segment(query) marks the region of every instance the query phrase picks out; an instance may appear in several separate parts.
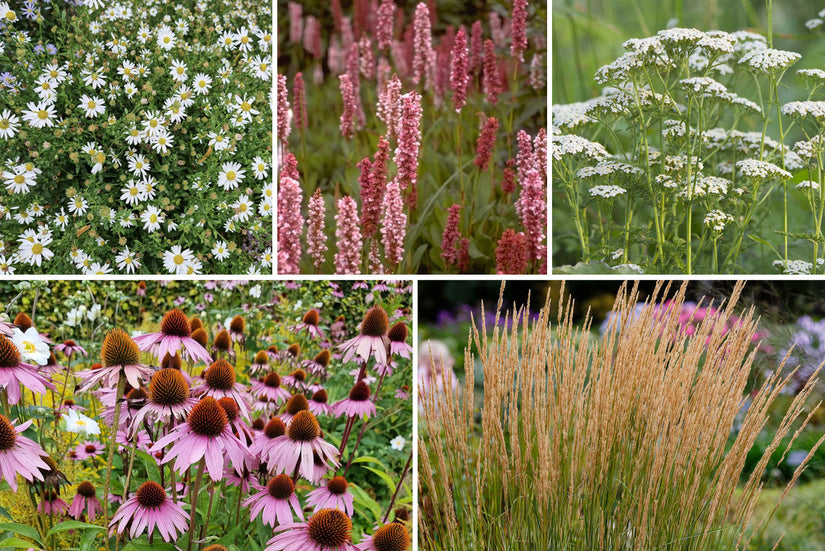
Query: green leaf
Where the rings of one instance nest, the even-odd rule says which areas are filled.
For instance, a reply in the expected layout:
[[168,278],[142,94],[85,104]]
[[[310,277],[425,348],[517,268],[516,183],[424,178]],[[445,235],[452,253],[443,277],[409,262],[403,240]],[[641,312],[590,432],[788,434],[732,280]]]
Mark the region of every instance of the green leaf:
[[97,525],[73,520],[69,520],[60,523],[52,528],[46,535],[46,539],[49,539],[54,534],[70,530],[88,530],[103,531],[104,527]]
[[122,551],[176,551],[175,545],[165,543],[161,544],[157,543],[150,544],[147,542],[133,540],[124,547]]
[[29,538],[42,545],[42,541],[40,539],[40,535],[36,529],[31,526],[17,523],[2,523],[0,526],[0,532],[9,532],[16,533],[25,537]]
[[778,258],[781,258],[782,256],[769,242],[762,238],[758,236],[751,234],[747,234],[748,238],[757,243],[761,244],[770,248]]
[[396,485],[392,478],[385,472],[374,468],[373,467],[365,466],[364,468],[377,475],[384,481],[390,491],[390,492],[394,492]]
[[382,511],[380,505],[361,488],[355,484],[351,483],[349,486],[354,498],[354,502],[356,513],[365,516],[364,512],[368,510],[373,515],[373,519],[377,522],[381,520],[381,513]]
[[0,550],[7,549],[30,549],[32,546],[32,542],[23,540],[18,538],[13,537],[5,540],[0,541]]
[[150,480],[158,482],[160,481],[160,475],[156,460],[146,452],[138,450],[136,450],[136,454],[142,461],[146,470],[149,481]]
[[88,530],[83,533],[83,536],[81,537],[79,551],[95,551],[96,549],[94,543],[98,535],[96,531]]

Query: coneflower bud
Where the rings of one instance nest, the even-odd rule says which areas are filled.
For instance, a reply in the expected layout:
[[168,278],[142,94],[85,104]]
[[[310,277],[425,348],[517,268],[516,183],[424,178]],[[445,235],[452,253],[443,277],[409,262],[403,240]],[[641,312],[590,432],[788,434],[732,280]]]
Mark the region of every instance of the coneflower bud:
[[476,157],[474,161],[475,166],[482,172],[486,170],[488,166],[496,140],[496,133],[500,122],[494,117],[490,117],[486,120],[477,142],[477,146]]
[[289,42],[296,44],[301,44],[303,29],[302,10],[302,5],[296,2],[289,2],[288,7],[290,25]]
[[529,255],[526,238],[523,233],[516,233],[511,229],[507,229],[502,235],[498,242],[496,250],[496,270],[498,274],[524,274],[527,270],[529,259]]
[[515,59],[523,62],[523,53],[527,46],[526,26],[527,14],[527,0],[514,0],[511,21],[511,56]]
[[375,29],[375,33],[379,49],[386,49],[391,45],[393,36],[394,21],[396,6],[393,0],[383,0],[377,11],[377,19]]
[[469,81],[468,70],[469,65],[466,35],[464,27],[461,27],[455,37],[452,52],[452,64],[450,78],[450,86],[453,92],[453,102],[456,112],[459,112],[466,103],[467,90]]
[[285,75],[278,74],[277,95],[277,113],[278,137],[281,142],[285,143],[291,130],[290,121],[290,108],[287,90],[287,79]]
[[339,75],[340,89],[343,101],[343,111],[340,119],[339,128],[342,136],[347,139],[351,139],[354,135],[354,122],[353,118],[356,112],[356,95],[354,85],[349,74],[345,74]]
[[16,316],[14,320],[14,325],[16,325],[20,330],[24,332],[33,326],[33,323],[31,319],[26,313],[21,311]]
[[401,196],[401,189],[396,179],[387,185],[384,200],[382,226],[381,231],[385,257],[388,263],[388,268],[392,271],[402,260],[405,252],[404,243],[406,234],[407,216],[404,211],[403,200]]
[[416,6],[413,23],[414,36],[413,41],[413,81],[417,86],[427,70],[431,56],[432,44],[432,40],[431,23],[427,3],[421,2]]
[[456,264],[457,260],[457,248],[459,244],[461,236],[459,228],[461,207],[457,204],[453,204],[448,210],[448,218],[442,236],[442,243],[441,245],[442,251],[440,255],[444,260],[447,266],[452,266]]
[[307,251],[309,255],[313,260],[313,264],[316,270],[319,272],[325,260],[325,255],[328,249],[326,243],[327,237],[325,231],[325,218],[326,214],[325,205],[320,189],[316,189],[309,201],[309,214],[307,234]]
[[487,101],[494,105],[497,104],[498,95],[501,91],[501,86],[494,44],[492,40],[488,39],[484,41],[483,72],[483,86]]
[[299,273],[299,262],[302,254],[301,237],[303,231],[304,221],[301,213],[302,199],[302,191],[300,185],[295,179],[288,177],[282,177],[278,194],[278,245],[279,249],[278,264],[278,272],[284,274],[294,274]]
[[337,202],[336,227],[336,235],[338,251],[334,258],[336,274],[360,274],[360,260],[363,244],[360,229],[358,225],[359,220],[357,206],[353,198],[345,195]]
[[402,105],[401,120],[397,147],[395,153],[394,160],[398,168],[396,178],[402,190],[407,193],[407,204],[413,209],[417,202],[417,194],[416,190],[419,150],[421,137],[420,122],[423,113],[421,105],[421,95],[414,91],[403,95],[400,99]]
[[295,120],[296,127],[303,129],[308,126],[305,98],[305,94],[303,77],[301,71],[295,74],[293,82],[293,99],[292,103],[294,120]]

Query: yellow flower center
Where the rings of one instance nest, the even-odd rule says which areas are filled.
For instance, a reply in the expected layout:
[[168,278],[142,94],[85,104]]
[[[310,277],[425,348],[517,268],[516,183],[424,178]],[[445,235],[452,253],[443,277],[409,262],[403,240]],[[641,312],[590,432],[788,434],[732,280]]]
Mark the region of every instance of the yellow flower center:
[[241,105],[241,109],[244,111],[250,111],[251,109],[251,104],[248,102],[244,101]]
[[184,74],[185,70],[185,68],[183,67],[179,67],[177,68],[177,72],[180,76],[180,74]]
[[25,353],[30,354],[36,352],[36,348],[34,344],[30,341],[24,341],[23,344],[24,351]]
[[105,154],[101,153],[97,153],[95,157],[96,162],[98,163],[102,163],[104,162],[106,158]]
[[259,69],[264,72],[268,70],[268,65],[264,63],[262,63],[261,65],[260,63]]
[[184,258],[182,255],[178,254],[174,256],[173,260],[176,265],[182,265],[184,262]]
[[5,15],[6,20],[11,21],[17,20],[16,19],[16,15],[14,11],[10,10],[8,10]]
[[25,181],[25,177],[21,175],[16,175],[14,179],[14,182],[17,184],[21,184]]
[[43,251],[43,245],[42,245],[38,243],[34,245],[33,245],[31,250],[34,255],[40,255]]
[[9,128],[10,126],[10,121],[7,119],[0,119],[0,129],[2,129],[4,130]]
[[170,37],[166,36],[164,37],[163,38],[163,42],[166,44],[170,43],[171,40]]
[[132,187],[129,192],[131,196],[136,196],[139,194],[139,190],[135,187]]
[[198,83],[199,87],[204,88],[206,87],[206,81],[204,80],[200,80]]
[[49,90],[50,88],[50,84],[46,81],[41,84],[41,88],[44,90]]
[[236,179],[236,173],[233,171],[229,171],[228,173],[227,171],[226,178],[227,180],[232,181]]
[[39,119],[44,120],[48,119],[48,114],[47,110],[42,110],[42,109],[37,112],[37,115]]
[[156,214],[151,214],[149,219],[151,224],[157,223],[158,218]]
[[248,210],[248,206],[246,203],[242,203],[239,207],[240,212],[245,212]]
[[30,172],[34,170],[34,165],[30,162],[29,162],[24,165],[25,170]]
[[90,100],[87,104],[87,108],[90,109],[95,109],[96,107],[96,106],[95,102]]

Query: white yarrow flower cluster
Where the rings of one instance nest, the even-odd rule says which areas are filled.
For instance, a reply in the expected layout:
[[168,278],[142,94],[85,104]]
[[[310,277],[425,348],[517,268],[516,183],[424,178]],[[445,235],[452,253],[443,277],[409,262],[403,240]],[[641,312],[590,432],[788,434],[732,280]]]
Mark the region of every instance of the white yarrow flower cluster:
[[591,196],[609,199],[622,195],[626,193],[626,189],[615,185],[598,185],[593,187],[589,190]]
[[718,209],[707,213],[703,221],[706,226],[717,232],[721,232],[725,229],[726,225],[733,221],[733,217],[730,215]]
[[777,177],[783,179],[787,179],[791,178],[791,174],[778,166],[770,162],[752,159],[747,159],[736,162],[736,166],[740,173],[744,176],[756,179],[765,179]]

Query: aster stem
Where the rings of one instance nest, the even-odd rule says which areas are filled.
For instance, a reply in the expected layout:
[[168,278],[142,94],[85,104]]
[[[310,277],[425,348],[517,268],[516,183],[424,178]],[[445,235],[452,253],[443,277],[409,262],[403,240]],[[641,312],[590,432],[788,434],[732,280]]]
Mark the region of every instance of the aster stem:
[[386,523],[393,508],[397,496],[411,465],[412,460],[413,456],[413,451],[411,450],[408,460],[397,485],[394,493],[389,504],[387,511],[384,517],[382,522]]
[[[116,393],[114,416],[110,440],[109,452],[108,453],[106,474],[103,497],[104,520],[104,524],[107,528],[109,524],[109,492],[113,459],[116,446],[116,437],[119,424],[121,409],[121,401],[124,394],[126,383],[126,379],[121,371],[119,375]],[[106,551],[110,549],[109,537],[105,537],[105,541]]]
[[190,486],[189,503],[190,501],[190,516],[189,537],[187,545],[187,551],[191,551],[194,542],[195,532],[195,523],[197,508],[197,501],[199,487],[203,476],[205,464],[205,459],[201,458],[198,467],[196,478],[194,484]]

